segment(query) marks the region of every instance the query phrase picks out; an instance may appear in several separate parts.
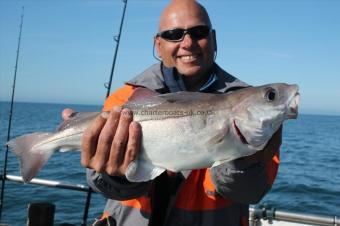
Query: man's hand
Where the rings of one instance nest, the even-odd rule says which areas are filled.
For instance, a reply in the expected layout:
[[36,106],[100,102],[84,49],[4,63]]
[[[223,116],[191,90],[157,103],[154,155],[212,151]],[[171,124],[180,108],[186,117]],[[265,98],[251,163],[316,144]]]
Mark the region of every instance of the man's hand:
[[269,162],[278,151],[282,143],[282,124],[281,127],[274,133],[272,137],[267,144],[263,150],[259,151],[252,155],[244,158],[247,162],[254,162],[252,163],[261,162],[265,162],[263,163]]
[[[135,159],[140,149],[141,139],[141,127],[139,123],[132,121],[133,119],[132,112],[128,109],[122,109],[119,107],[115,107],[109,112],[104,112],[95,118],[94,122],[85,130],[82,141],[82,145],[81,164],[85,167],[93,169],[97,172],[106,173],[112,176],[121,176],[125,175],[126,170],[131,161]],[[65,120],[75,112],[70,109],[65,109],[62,114]]]
[[62,116],[63,120],[67,120],[73,117],[76,113],[73,109],[67,108],[62,111]]

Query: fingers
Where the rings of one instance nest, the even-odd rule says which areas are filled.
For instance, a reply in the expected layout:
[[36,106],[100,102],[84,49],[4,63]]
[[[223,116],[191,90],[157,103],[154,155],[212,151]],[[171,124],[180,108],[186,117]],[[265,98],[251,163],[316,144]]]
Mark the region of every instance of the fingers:
[[272,137],[268,142],[264,149],[255,153],[255,154],[245,157],[244,158],[247,162],[252,163],[263,162],[265,163],[270,161],[279,150],[280,147],[282,142],[282,126],[280,126],[280,128],[274,133]]
[[107,166],[107,162],[110,154],[110,151],[115,133],[117,128],[119,124],[121,109],[119,108],[115,108],[110,112],[107,120],[104,126],[101,131],[98,139],[97,146],[94,158],[93,159],[92,167],[98,172],[104,172]]
[[263,151],[263,155],[262,160],[263,162],[267,162],[271,160],[273,157],[279,150],[282,143],[282,124],[279,129],[275,132]]
[[129,127],[129,139],[127,145],[124,161],[122,167],[122,168],[125,172],[127,168],[130,163],[134,160],[135,160],[139,152],[141,145],[141,136],[142,136],[141,132],[141,128],[140,124],[136,122],[132,122]]
[[91,161],[94,156],[96,152],[98,140],[100,133],[106,122],[106,121],[107,120],[100,115],[95,118],[95,119],[93,123],[86,129],[83,135],[82,142],[81,163],[84,167],[90,167]]
[[84,167],[91,168],[98,172],[104,172],[110,175],[124,175],[127,168],[131,161],[135,159],[140,148],[141,132],[140,125],[136,122],[132,122],[133,118],[131,110],[125,109],[122,110],[118,107],[112,110],[108,115],[107,120],[101,116],[98,116],[90,127],[84,133],[82,144],[82,155],[81,162]]
[[112,143],[109,150],[110,152],[108,158],[108,163],[106,167],[106,171],[111,175],[119,174],[123,174],[126,172],[122,172],[121,167],[122,163],[124,160],[125,153],[126,151],[126,147],[128,140],[129,130],[129,126],[132,121],[132,116],[131,111],[127,109],[123,109],[121,112],[118,125],[114,134],[113,138]]

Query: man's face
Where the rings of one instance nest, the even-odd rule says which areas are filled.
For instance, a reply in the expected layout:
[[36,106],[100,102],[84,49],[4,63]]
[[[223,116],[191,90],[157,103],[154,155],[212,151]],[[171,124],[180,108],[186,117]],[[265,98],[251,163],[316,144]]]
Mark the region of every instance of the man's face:
[[[195,40],[188,34],[185,35],[183,40],[178,42],[172,42],[159,37],[156,38],[155,42],[158,55],[162,60],[165,66],[177,68],[178,72],[186,76],[190,76],[201,75],[210,69],[214,61],[214,53],[215,41],[212,33],[210,32],[206,38]],[[160,31],[178,28],[188,29],[200,25],[206,25],[210,26],[208,19],[202,15],[202,13],[196,10],[190,11],[186,9],[180,9],[162,16],[160,24]]]

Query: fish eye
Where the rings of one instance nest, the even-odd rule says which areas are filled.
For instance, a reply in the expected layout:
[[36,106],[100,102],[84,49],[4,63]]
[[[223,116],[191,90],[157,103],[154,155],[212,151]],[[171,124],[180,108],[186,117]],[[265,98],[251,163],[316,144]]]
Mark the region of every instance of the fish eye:
[[277,94],[275,89],[271,88],[267,90],[264,97],[265,97],[265,99],[269,102],[271,102],[275,100]]

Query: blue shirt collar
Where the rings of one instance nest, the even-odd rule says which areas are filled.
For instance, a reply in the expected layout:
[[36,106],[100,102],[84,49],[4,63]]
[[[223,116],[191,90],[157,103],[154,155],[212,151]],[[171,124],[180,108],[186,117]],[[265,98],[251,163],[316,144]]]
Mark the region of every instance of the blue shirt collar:
[[203,92],[209,90],[217,80],[217,75],[215,73],[211,73],[209,80],[198,90],[201,92]]
[[[167,67],[162,64],[162,71],[164,79],[165,84],[169,90],[169,92],[187,91],[182,77],[177,71],[176,68],[172,67],[171,68]],[[210,71],[210,75],[208,80],[199,90],[200,92],[204,92],[209,90],[215,83],[218,79],[214,69]],[[212,66],[215,67],[215,64]]]

